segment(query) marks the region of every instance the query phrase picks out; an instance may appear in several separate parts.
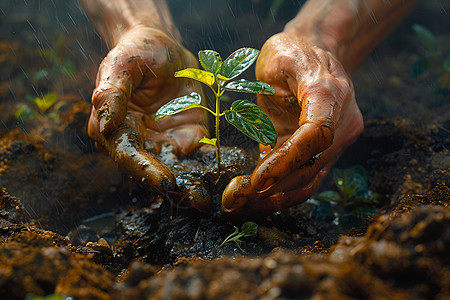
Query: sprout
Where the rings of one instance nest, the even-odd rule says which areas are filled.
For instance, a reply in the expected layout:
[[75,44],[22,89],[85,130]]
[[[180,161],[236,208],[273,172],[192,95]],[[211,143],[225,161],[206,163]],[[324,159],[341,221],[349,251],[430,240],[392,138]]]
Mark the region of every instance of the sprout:
[[234,226],[235,230],[232,234],[231,234],[221,243],[220,247],[222,247],[225,243],[234,241],[240,250],[245,253],[245,251],[240,247],[240,243],[243,242],[239,239],[242,237],[247,237],[256,235],[258,226],[256,223],[250,221],[246,221],[241,227],[241,228],[240,232],[238,227]]
[[227,121],[253,140],[264,145],[275,146],[277,138],[277,133],[273,124],[269,117],[255,104],[247,100],[238,100],[233,103],[230,109],[220,113],[220,103],[221,97],[225,91],[231,91],[274,95],[274,90],[271,86],[264,82],[256,80],[249,80],[243,79],[232,81],[252,65],[256,60],[259,54],[258,50],[250,48],[242,48],[232,53],[224,62],[218,53],[212,50],[204,50],[199,52],[198,56],[201,64],[204,70],[192,68],[188,68],[175,73],[175,77],[183,77],[192,79],[202,82],[210,88],[215,96],[215,109],[211,109],[201,104],[202,100],[200,95],[194,92],[189,95],[183,96],[175,99],[162,106],[156,113],[155,120],[159,120],[186,110],[194,108],[203,108],[215,117],[215,138],[203,138],[198,142],[209,144],[216,147],[216,158],[218,171],[220,174],[220,144],[219,121],[221,116],[225,115]]

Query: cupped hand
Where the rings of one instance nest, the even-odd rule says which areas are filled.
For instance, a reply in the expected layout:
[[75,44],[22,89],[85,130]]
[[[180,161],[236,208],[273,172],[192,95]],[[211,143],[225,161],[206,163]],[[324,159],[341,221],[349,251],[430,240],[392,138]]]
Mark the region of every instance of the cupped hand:
[[169,143],[175,146],[179,155],[187,155],[192,153],[198,145],[198,141],[206,135],[206,116],[201,110],[193,109],[159,121],[154,120],[155,112],[164,104],[177,97],[201,90],[200,86],[191,80],[175,78],[174,73],[180,69],[196,66],[196,61],[192,54],[162,31],[153,28],[139,27],[128,31],[108,54],[99,67],[96,86],[91,99],[93,105],[88,128],[89,135],[96,141],[99,148],[106,150],[124,172],[137,179],[149,188],[160,193],[165,193],[175,189],[175,180],[172,172],[152,156],[150,152],[158,153],[163,143]]
[[264,157],[257,166],[252,175],[235,177],[223,193],[222,204],[224,211],[233,214],[265,215],[307,200],[315,191],[323,178],[345,148],[355,141],[363,129],[363,120],[355,99],[353,84],[343,66],[332,54],[304,40],[293,33],[283,32],[272,37],[264,44],[256,65],[256,78],[269,83],[275,90],[275,96],[258,95],[258,104],[269,116],[273,122],[279,135],[276,147],[271,152],[270,148],[260,147]]

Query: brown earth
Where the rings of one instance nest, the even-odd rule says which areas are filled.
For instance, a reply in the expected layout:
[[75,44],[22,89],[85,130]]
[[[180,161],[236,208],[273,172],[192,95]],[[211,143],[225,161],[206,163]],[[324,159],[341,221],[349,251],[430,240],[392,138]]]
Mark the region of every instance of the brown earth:
[[[411,30],[411,25],[420,21],[434,31],[439,41],[449,40],[448,32],[442,31],[442,11],[450,11],[449,7],[421,3],[406,21],[353,75],[359,105],[365,118],[365,131],[335,165],[339,168],[361,165],[367,173],[367,189],[382,196],[370,217],[358,217],[347,209],[350,219],[320,212],[321,201],[311,201],[266,217],[251,219],[259,225],[257,236],[242,239],[242,252],[234,243],[220,244],[234,229],[234,224],[217,213],[202,213],[166,202],[138,186],[123,175],[106,155],[97,152],[85,129],[91,108],[89,102],[98,63],[106,51],[90,25],[72,1],[59,5],[55,13],[60,23],[52,23],[53,10],[35,2],[23,7],[11,5],[2,9],[0,44],[0,295],[6,299],[22,299],[29,294],[45,296],[56,293],[83,299],[139,298],[192,299],[281,299],[310,298],[445,299],[450,297],[450,273],[448,256],[450,245],[450,155],[450,91],[436,88],[436,73],[431,70],[415,78],[410,75],[410,67],[423,53]],[[221,10],[237,14],[224,19],[220,32],[238,24],[242,30],[233,31],[229,43],[217,45],[220,51],[230,52],[243,44],[257,47],[289,17],[281,12],[275,23],[265,13],[265,2],[248,4],[231,1]],[[214,40],[213,20],[204,19],[205,27],[192,20],[193,12],[202,13],[201,7],[192,6],[190,12],[176,18],[182,28],[192,26],[192,31],[182,32],[190,49],[208,47],[196,44],[196,30],[207,29]],[[197,156],[174,163],[207,183],[211,182],[213,156]],[[254,156],[231,147],[226,150],[231,178],[238,172],[250,172]],[[57,104],[42,112],[33,103],[34,98],[54,91],[58,96]],[[225,141],[230,146],[245,145],[248,153],[255,153],[254,144],[228,130]],[[59,67],[69,60],[75,66],[73,74],[67,76]],[[331,174],[323,183],[320,191],[336,190]],[[34,115],[29,118],[16,112],[25,107]],[[261,13],[261,29],[255,28],[257,13]],[[244,28],[255,30],[253,41]],[[45,55],[45,50],[54,49],[54,55]],[[38,76],[41,70],[46,70],[46,76]],[[23,15],[33,10],[41,13]],[[218,202],[218,191],[212,197]],[[354,203],[354,212],[361,207]]]

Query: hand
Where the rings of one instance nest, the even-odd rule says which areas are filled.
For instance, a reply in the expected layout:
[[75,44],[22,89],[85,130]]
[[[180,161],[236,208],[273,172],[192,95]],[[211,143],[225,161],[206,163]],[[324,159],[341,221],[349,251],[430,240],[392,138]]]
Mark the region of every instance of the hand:
[[193,55],[160,30],[146,27],[138,27],[127,32],[102,62],[98,71],[96,87],[92,96],[93,105],[88,128],[89,135],[98,143],[99,147],[105,149],[125,173],[136,178],[149,188],[160,193],[165,193],[175,189],[175,180],[171,171],[162,164],[147,151],[158,152],[162,143],[172,143],[181,155],[191,154],[207,131],[202,124],[207,125],[206,116],[202,111],[193,109],[159,121],[154,121],[154,114],[162,105],[177,97],[201,90],[200,86],[191,80],[175,78],[174,73],[178,70],[188,67],[195,67],[197,63]]
[[264,45],[256,65],[256,78],[269,83],[275,90],[275,96],[258,96],[258,104],[271,118],[279,135],[277,145],[272,151],[263,147],[259,148],[265,156],[259,163],[251,176],[240,176],[233,179],[223,193],[222,204],[224,211],[234,214],[253,214],[262,215],[271,213],[307,200],[319,186],[320,182],[345,148],[356,140],[363,129],[363,120],[355,99],[353,85],[342,65],[331,53],[309,43],[294,33],[284,32],[271,37]]

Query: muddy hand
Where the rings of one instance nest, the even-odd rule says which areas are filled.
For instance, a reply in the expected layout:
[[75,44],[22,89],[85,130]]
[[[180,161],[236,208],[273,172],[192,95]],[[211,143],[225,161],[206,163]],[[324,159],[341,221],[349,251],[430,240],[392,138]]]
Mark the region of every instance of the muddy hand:
[[170,170],[143,148],[138,133],[127,125],[123,124],[104,139],[102,143],[110,155],[119,166],[122,172],[129,174],[138,180],[143,185],[151,190],[161,194],[165,194],[176,189],[175,179]]
[[180,155],[190,155],[197,146],[199,141],[205,134],[206,130],[202,124],[207,124],[203,111],[191,110],[160,121],[154,121],[154,114],[162,105],[175,98],[189,93],[194,90],[199,91],[199,87],[192,81],[175,78],[174,73],[182,68],[195,66],[196,62],[194,56],[162,31],[150,28],[138,28],[127,33],[109,53],[101,64],[97,77],[97,86],[93,93],[92,100],[93,106],[89,123],[89,135],[98,143],[99,147],[106,150],[124,172],[140,181],[149,188],[162,193],[175,190],[175,180],[172,172],[147,151],[158,152],[162,143],[172,143]]
[[267,82],[275,89],[275,96],[262,96],[258,98],[258,104],[272,119],[279,135],[277,146],[272,150],[263,147],[259,148],[265,156],[260,162],[251,176],[235,177],[223,193],[222,204],[224,211],[233,214],[268,214],[307,200],[319,186],[320,182],[344,149],[356,139],[363,130],[362,117],[355,100],[353,86],[341,63],[330,53],[305,41],[293,34],[284,32],[271,37],[263,47],[256,66],[257,79]]

